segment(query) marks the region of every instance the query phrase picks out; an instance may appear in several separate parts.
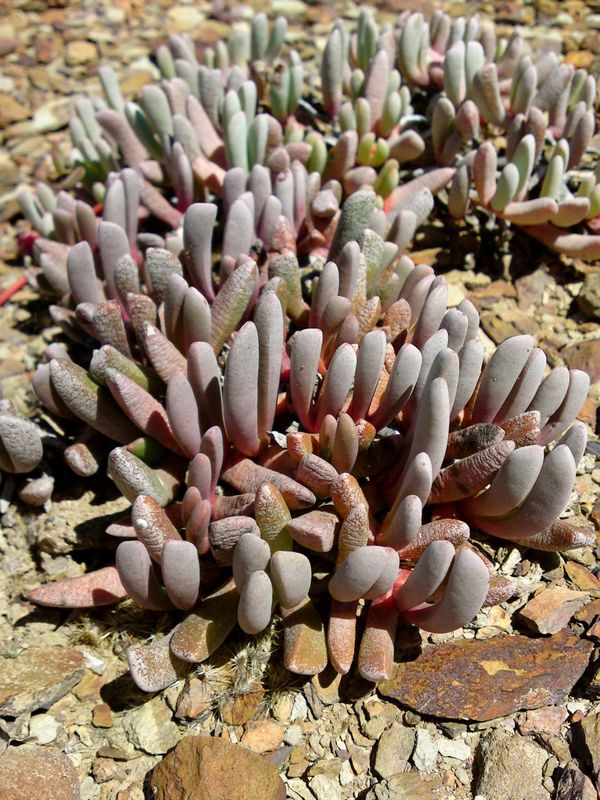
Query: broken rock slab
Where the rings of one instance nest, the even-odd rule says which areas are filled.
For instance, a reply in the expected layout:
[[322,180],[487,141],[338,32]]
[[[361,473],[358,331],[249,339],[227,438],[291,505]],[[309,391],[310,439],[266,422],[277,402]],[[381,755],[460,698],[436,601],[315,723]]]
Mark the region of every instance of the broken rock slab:
[[83,676],[85,671],[84,655],[78,650],[62,648],[42,647],[34,647],[24,651],[14,658],[0,658],[0,716],[16,717],[25,712],[31,712],[41,708],[47,709],[71,690]]
[[394,677],[378,685],[378,691],[419,713],[452,719],[486,721],[518,711],[562,703],[572,687],[581,676],[587,666],[592,649],[592,643],[580,639],[566,630],[541,640],[521,636],[499,636],[484,640],[464,640],[427,648],[413,661],[400,664]]
[[543,590],[533,597],[519,612],[518,616],[527,627],[541,634],[555,634],[566,626],[575,613],[591,599],[585,592],[575,591],[563,586],[555,586]]

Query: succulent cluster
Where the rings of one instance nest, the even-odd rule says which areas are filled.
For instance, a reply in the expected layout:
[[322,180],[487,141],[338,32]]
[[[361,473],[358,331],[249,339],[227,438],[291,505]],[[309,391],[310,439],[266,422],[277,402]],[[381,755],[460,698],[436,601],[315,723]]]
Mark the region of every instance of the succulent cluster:
[[[482,606],[510,598],[515,588],[470,540],[470,530],[546,551],[591,544],[590,535],[558,519],[573,490],[576,466],[586,447],[586,427],[574,421],[587,394],[589,377],[579,370],[546,369],[546,358],[530,336],[515,336],[500,345],[485,365],[477,309],[467,300],[449,309],[446,280],[402,253],[433,207],[433,195],[445,188],[452,215],[465,214],[471,202],[518,224],[562,250],[595,255],[600,237],[562,230],[598,212],[594,177],[584,176],[574,198],[567,184],[590,138],[595,84],[583,74],[525,54],[521,37],[496,42],[493,28],[474,20],[401,15],[397,27],[378,28],[371,14],[362,13],[354,36],[338,22],[325,45],[320,103],[296,53],[280,58],[286,22],[257,15],[250,31],[204,52],[200,62],[190,39],[175,36],[156,56],[165,80],[143,90],[140,104],[124,102],[112,71],[101,71],[107,102],[80,99],[73,122],[74,158],[101,208],[44,187],[22,198],[23,208],[40,234],[34,243],[40,284],[62,298],[52,317],[73,339],[96,344],[86,369],[75,363],[61,346],[51,345],[32,382],[39,399],[72,430],[85,423],[64,457],[77,475],[92,476],[108,461],[108,474],[132,505],[131,515],[106,530],[120,539],[115,566],[33,591],[35,602],[68,607],[116,602],[127,595],[144,608],[190,612],[166,639],[130,651],[131,671],[140,687],[154,691],[171,683],[183,662],[200,662],[214,652],[237,624],[250,635],[268,628],[276,605],[283,620],[285,667],[300,674],[318,674],[328,663],[344,674],[356,659],[362,676],[376,681],[391,675],[395,633],[401,618],[430,632],[448,632],[470,622]],[[398,185],[401,162],[430,164],[431,147],[435,166]],[[471,149],[484,133],[506,131],[507,151],[500,156],[489,140]],[[562,137],[544,163],[546,137]],[[425,103],[428,116],[414,114],[413,103]]]
[[42,458],[43,453],[40,432],[36,425],[28,419],[23,419],[16,414],[13,404],[8,400],[0,399],[0,470],[13,474],[20,474],[30,472],[38,466]]

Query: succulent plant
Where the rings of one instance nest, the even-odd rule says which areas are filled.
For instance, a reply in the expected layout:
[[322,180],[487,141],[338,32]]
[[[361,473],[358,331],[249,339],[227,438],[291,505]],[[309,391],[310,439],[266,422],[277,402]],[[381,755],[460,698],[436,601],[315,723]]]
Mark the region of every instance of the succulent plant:
[[[40,187],[21,203],[41,235],[34,244],[40,284],[64,299],[51,313],[67,335],[96,346],[85,369],[54,344],[32,380],[39,399],[57,416],[86,423],[64,456],[77,475],[92,476],[108,461],[108,474],[132,505],[131,514],[106,530],[120,539],[115,566],[32,591],[35,602],[66,607],[109,604],[128,596],[144,608],[189,612],[168,637],[130,651],[130,667],[137,684],[151,692],[171,684],[187,663],[201,662],[219,647],[237,623],[249,635],[265,630],[277,605],[284,630],[284,665],[293,672],[315,675],[330,662],[340,674],[349,671],[358,648],[358,671],[370,681],[390,677],[397,624],[401,618],[430,632],[447,632],[470,622],[482,606],[508,599],[515,588],[470,540],[471,530],[546,551],[591,544],[589,534],[558,519],[572,493],[576,466],[586,447],[586,427],[575,421],[590,382],[581,370],[546,369],[546,358],[530,336],[515,336],[500,345],[485,365],[477,309],[467,300],[449,309],[446,280],[402,253],[432,208],[434,194],[449,186],[451,213],[468,192],[472,167],[479,204],[500,215],[519,202],[533,172],[535,135],[513,133],[512,166],[496,181],[496,151],[488,141],[456,168],[449,164],[482,127],[500,127],[506,120],[485,115],[494,74],[531,73],[515,42],[495,45],[489,27],[436,14],[428,27],[420,15],[401,15],[397,28],[382,28],[364,11],[352,36],[337,22],[328,40],[322,60],[322,103],[302,100],[303,66],[295,54],[280,58],[286,24],[257,15],[249,32],[205,52],[201,63],[189,38],[175,37],[156,55],[165,80],[144,89],[140,105],[124,102],[110,69],[101,72],[107,102],[80,100],[71,126],[81,173],[102,205],[102,220],[86,202]],[[437,166],[398,186],[399,163],[427,156],[408,86],[416,97],[445,88],[432,111],[432,136]],[[450,155],[454,127],[442,144],[437,126],[442,102],[474,127]],[[532,112],[521,98],[505,114]],[[587,79],[579,94],[591,102]],[[328,124],[334,143],[318,129]]]
[[[4,473],[0,495],[0,511],[5,511],[15,489],[15,476],[30,473],[39,466],[43,456],[42,436],[39,427],[32,421],[17,415],[13,402],[2,397],[2,390],[0,386],[0,473]],[[50,498],[53,486],[53,479],[48,475],[44,474],[28,480],[21,489],[19,495],[23,501],[32,505],[44,505]]]

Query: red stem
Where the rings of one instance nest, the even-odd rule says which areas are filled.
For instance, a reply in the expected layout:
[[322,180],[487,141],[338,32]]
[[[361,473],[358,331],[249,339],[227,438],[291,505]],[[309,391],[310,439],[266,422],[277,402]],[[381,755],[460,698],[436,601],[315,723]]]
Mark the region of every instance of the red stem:
[[27,281],[26,276],[21,276],[7,289],[0,294],[0,306],[4,305],[10,298],[15,293],[26,285]]

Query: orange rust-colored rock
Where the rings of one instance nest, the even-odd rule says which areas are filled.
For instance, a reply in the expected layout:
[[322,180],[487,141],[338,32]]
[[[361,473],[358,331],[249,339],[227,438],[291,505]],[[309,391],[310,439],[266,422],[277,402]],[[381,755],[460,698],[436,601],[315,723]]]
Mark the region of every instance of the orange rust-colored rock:
[[589,601],[589,595],[583,592],[574,591],[562,586],[555,586],[544,589],[532,598],[519,612],[520,619],[530,628],[539,633],[546,634],[556,633],[567,625],[574,613]]
[[566,696],[587,666],[593,645],[566,631],[562,631],[557,635],[540,639],[533,639],[523,636],[500,636],[485,640],[466,640],[428,648],[413,661],[400,664],[394,678],[378,686],[380,693],[420,713],[455,719],[489,720],[521,710],[539,708],[564,702]]

